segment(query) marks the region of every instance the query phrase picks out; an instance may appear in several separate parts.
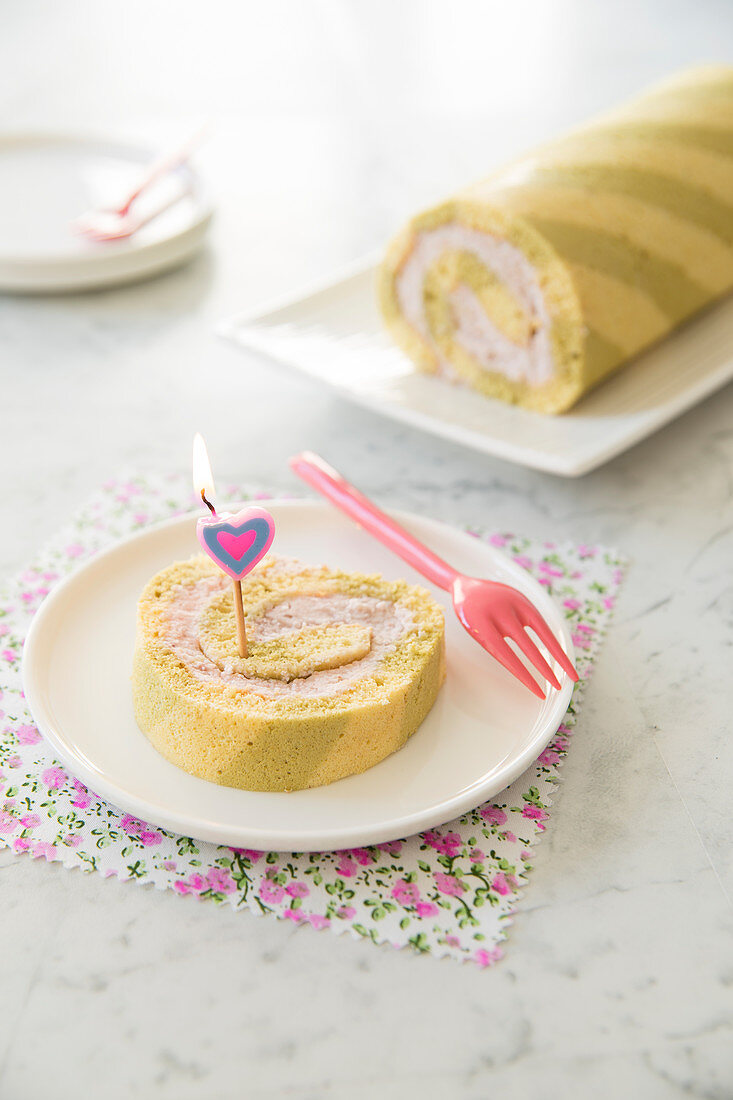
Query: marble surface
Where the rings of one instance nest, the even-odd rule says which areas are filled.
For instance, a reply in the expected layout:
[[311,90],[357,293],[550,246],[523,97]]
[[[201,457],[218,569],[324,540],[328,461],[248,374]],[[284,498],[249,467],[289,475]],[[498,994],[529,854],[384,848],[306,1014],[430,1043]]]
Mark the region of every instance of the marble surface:
[[579,481],[565,481],[492,461],[349,406],[310,382],[216,341],[211,330],[220,317],[285,293],[378,245],[409,209],[682,64],[731,56],[733,8],[723,0],[642,0],[632,5],[533,0],[504,5],[409,2],[126,3],[123,20],[112,4],[29,0],[4,8],[0,52],[1,125],[92,129],[211,113],[217,130],[203,159],[220,207],[209,250],[184,270],[126,290],[59,299],[0,298],[4,515],[0,571],[18,569],[42,541],[39,514],[52,529],[106,477],[126,466],[185,470],[194,429],[206,433],[220,475],[293,490],[286,457],[303,446],[319,450],[379,501],[460,522],[618,546],[633,559],[615,623],[589,692],[555,809],[502,963],[488,972],[393,952],[0,853],[4,1025],[0,1037],[0,1095],[11,1100],[53,1096],[267,1098],[489,1096],[702,1097],[720,1100],[733,1097],[733,831],[729,795],[733,764],[729,697],[733,648],[733,387],[729,387],[632,451]]

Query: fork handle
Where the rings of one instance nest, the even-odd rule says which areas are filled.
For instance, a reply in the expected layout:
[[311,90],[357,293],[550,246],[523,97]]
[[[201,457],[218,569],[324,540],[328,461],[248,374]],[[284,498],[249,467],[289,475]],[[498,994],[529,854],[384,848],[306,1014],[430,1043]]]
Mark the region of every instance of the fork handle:
[[208,131],[208,125],[204,123],[200,125],[183,141],[173,147],[162,152],[149,163],[134,189],[128,193],[116,212],[121,217],[125,217],[141,194],[162,177],[173,171],[187,161],[197,146],[202,142]]
[[334,469],[316,454],[306,451],[290,459],[290,465],[295,473],[385,545],[396,553],[423,576],[442,589],[450,591],[457,574],[455,570],[411,535],[402,527],[380,510],[363,494],[349,483]]

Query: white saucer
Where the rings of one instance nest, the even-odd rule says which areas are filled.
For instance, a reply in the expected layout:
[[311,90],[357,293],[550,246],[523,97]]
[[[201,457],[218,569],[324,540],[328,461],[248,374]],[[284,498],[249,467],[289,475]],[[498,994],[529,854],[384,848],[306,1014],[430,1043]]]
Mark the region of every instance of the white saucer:
[[[24,650],[23,671],[26,698],[40,730],[70,770],[106,799],[142,819],[183,834],[239,847],[282,850],[330,850],[400,838],[452,819],[502,790],[528,767],[551,739],[567,710],[573,684],[554,666],[563,687],[542,703],[505,672],[463,631],[442,591],[433,592],[446,609],[448,678],[430,715],[405,747],[371,770],[328,786],[289,794],[250,792],[221,787],[188,775],[160,757],[136,726],[131,705],[130,674],[135,635],[136,601],[145,583],[159,568],[197,552],[194,514],[158,525],[97,556],[62,583],[42,605],[33,622]],[[267,502],[277,524],[274,550],[315,565],[321,563],[424,583],[420,577],[355,525],[323,502]],[[396,518],[460,570],[512,583],[534,602],[573,658],[572,642],[563,616],[541,588],[520,567],[483,542],[433,520],[397,513]]]
[[155,150],[93,138],[31,133],[0,135],[0,291],[40,293],[90,289],[128,282],[164,271],[187,260],[202,244],[213,212],[197,175],[188,165],[179,167],[138,202],[163,205],[177,191],[181,199],[127,240],[94,243],[74,233],[71,222],[91,209],[119,201],[140,177],[141,170],[154,156]]
[[337,274],[327,283],[226,323],[220,331],[238,344],[317,378],[346,398],[373,411],[506,461],[569,477],[585,474],[642,440],[733,379],[733,299],[729,298],[696,318],[603,383],[562,416],[546,416],[477,395],[474,391],[421,373],[392,342],[379,315],[376,287],[379,256],[372,255]]

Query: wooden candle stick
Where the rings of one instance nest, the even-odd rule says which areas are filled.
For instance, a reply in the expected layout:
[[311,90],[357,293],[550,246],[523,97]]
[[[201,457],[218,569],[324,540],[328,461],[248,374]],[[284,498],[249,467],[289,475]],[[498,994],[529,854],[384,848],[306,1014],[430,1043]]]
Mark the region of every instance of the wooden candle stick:
[[240,658],[246,658],[248,655],[248,645],[242,596],[242,588],[240,580],[233,580],[233,592],[237,634],[238,650]]

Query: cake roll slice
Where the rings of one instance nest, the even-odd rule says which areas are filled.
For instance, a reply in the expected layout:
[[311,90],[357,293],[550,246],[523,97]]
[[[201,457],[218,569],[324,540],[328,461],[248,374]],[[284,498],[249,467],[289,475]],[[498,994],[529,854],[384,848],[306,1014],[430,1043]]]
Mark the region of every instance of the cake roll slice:
[[681,74],[616,111],[540,149],[411,220],[389,248],[378,278],[382,314],[395,340],[422,370],[470,386],[484,394],[546,413],[560,413],[571,407],[585,392],[733,288],[733,68],[710,67]]
[[430,711],[445,675],[443,611],[426,590],[380,577],[305,566],[295,560],[270,556],[241,581],[249,650],[247,658],[239,657],[231,581],[204,555],[168,567],[151,580],[140,597],[132,682],[136,721],[158,752],[183,770],[214,783],[251,790],[284,791],[319,786],[370,768],[404,745]]

